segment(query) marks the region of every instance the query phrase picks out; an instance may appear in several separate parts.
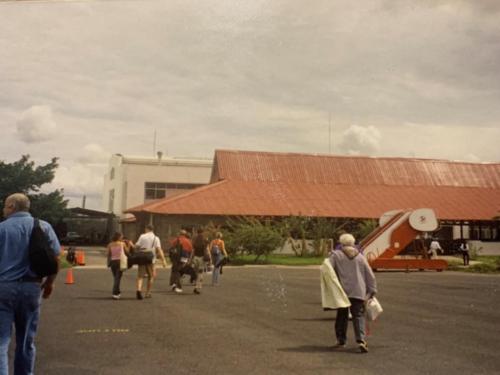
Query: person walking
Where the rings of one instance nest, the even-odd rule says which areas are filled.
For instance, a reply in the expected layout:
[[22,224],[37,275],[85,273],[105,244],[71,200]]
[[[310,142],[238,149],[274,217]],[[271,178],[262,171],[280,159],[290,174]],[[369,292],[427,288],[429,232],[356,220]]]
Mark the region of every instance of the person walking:
[[200,294],[202,286],[203,280],[203,276],[205,264],[205,258],[207,255],[210,256],[210,252],[208,250],[208,241],[203,234],[203,229],[199,228],[197,232],[197,236],[193,240],[193,255],[192,266],[196,273],[196,283],[194,291],[195,294]]
[[225,248],[225,244],[222,239],[222,235],[221,231],[216,233],[216,238],[211,241],[210,246],[210,252],[213,265],[212,278],[212,285],[215,286],[219,284],[219,278],[223,261],[228,256]]
[[336,347],[340,348],[345,347],[347,340],[347,332],[349,313],[351,313],[355,337],[360,352],[364,353],[368,352],[368,348],[365,335],[365,304],[367,300],[375,296],[377,289],[375,277],[366,259],[355,246],[355,239],[350,233],[346,233],[340,236],[340,242],[343,248],[339,251],[333,251],[329,259],[333,268],[337,274],[342,287],[347,295],[351,304],[350,308],[338,308],[335,326],[335,332],[337,340]]
[[191,240],[188,238],[186,230],[180,230],[178,237],[173,241],[169,252],[172,263],[170,282],[170,285],[173,291],[179,294],[183,292],[181,280],[182,274],[189,273],[187,269],[190,265],[192,256],[193,248]]
[[110,267],[113,277],[112,298],[116,300],[120,299],[121,295],[120,286],[121,280],[123,273],[120,266],[120,261],[123,255],[128,255],[129,251],[129,247],[127,243],[123,240],[123,235],[117,231],[113,236],[111,242],[107,245],[108,257],[108,267]]
[[428,252],[430,257],[436,259],[438,254],[437,255],[437,251],[440,251],[442,255],[444,252],[445,251],[441,248],[440,244],[436,238],[435,238],[431,241]]
[[[3,212],[5,220],[0,223],[0,374],[5,375],[9,374],[8,363],[8,351],[13,325],[15,326],[16,345],[13,364],[15,375],[26,375],[34,373],[35,359],[35,337],[38,329],[41,301],[40,297],[49,298],[52,293],[56,274],[48,276],[43,280],[31,270],[28,256],[30,239],[34,224],[34,219],[29,212],[30,200],[25,194],[17,193],[7,197],[4,203]],[[40,219],[40,226],[45,234],[50,248],[59,263],[60,244],[54,231],[50,224]]]
[[152,294],[151,293],[152,287],[154,280],[154,265],[156,261],[156,255],[158,254],[162,261],[164,267],[166,267],[166,261],[161,246],[159,238],[155,235],[153,226],[149,224],[145,227],[145,232],[140,236],[135,245],[135,251],[148,252],[153,252],[152,260],[150,263],[138,265],[138,270],[136,286],[137,287],[136,294],[136,299],[142,300],[143,298],[142,292],[143,280],[146,275],[148,279],[147,283],[145,298],[151,298]]
[[469,247],[467,242],[465,241],[464,240],[460,246],[460,250],[462,254],[463,258],[463,262],[464,266],[468,266],[469,264],[470,257],[469,252]]

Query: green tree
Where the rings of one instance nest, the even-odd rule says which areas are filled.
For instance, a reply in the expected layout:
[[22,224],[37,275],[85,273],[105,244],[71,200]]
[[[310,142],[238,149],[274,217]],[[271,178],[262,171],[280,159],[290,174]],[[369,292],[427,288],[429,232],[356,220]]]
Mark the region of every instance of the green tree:
[[[341,233],[342,233],[354,224],[351,219],[338,218],[312,217],[298,216],[291,216],[283,219],[281,224],[283,235],[297,256],[323,256],[328,252],[332,245],[331,241],[336,241]],[[312,240],[312,242],[310,246],[306,240]]]
[[239,252],[256,255],[255,262],[262,256],[267,257],[273,251],[282,245],[284,240],[279,230],[271,220],[261,220],[251,217],[240,217],[235,219],[230,219],[226,222],[228,229],[224,235],[227,247],[232,249],[232,253]]
[[31,199],[31,211],[34,216],[41,218],[53,224],[57,223],[64,215],[68,201],[64,199],[63,191],[57,189],[50,193],[40,193],[40,189],[44,184],[52,182],[55,175],[55,171],[58,167],[57,158],[52,158],[50,162],[44,165],[35,166],[29,155],[23,155],[20,160],[10,163],[6,163],[0,160],[0,198],[2,202],[10,195],[14,193],[24,193]]
[[357,226],[353,231],[353,234],[358,241],[362,240],[378,227],[378,223],[377,220],[373,219],[367,219],[359,222]]

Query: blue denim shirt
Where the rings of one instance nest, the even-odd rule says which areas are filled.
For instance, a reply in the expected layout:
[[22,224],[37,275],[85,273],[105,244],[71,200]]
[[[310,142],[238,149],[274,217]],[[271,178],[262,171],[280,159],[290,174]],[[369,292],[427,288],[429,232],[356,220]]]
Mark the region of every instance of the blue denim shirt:
[[[14,281],[26,276],[37,277],[29,267],[29,258],[28,251],[31,232],[33,228],[34,220],[29,212],[16,212],[0,223],[0,282]],[[60,253],[60,244],[54,231],[51,226],[47,222],[40,220],[40,226],[48,236],[50,245],[57,257]]]

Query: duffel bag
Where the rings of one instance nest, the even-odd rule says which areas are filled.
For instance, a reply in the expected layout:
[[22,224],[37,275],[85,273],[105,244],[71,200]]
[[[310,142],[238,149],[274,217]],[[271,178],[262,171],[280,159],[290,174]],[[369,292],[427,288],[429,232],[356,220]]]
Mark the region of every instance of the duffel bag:
[[145,265],[153,263],[154,255],[152,251],[134,251],[133,253],[129,255],[128,259],[128,263],[129,267],[136,264],[139,265]]

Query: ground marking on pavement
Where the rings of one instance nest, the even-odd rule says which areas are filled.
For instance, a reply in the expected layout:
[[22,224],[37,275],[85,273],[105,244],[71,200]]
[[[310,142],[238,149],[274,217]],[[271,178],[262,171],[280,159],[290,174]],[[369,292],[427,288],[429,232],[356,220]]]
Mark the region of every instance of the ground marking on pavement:
[[123,334],[124,333],[129,333],[129,329],[125,328],[106,328],[104,329],[81,329],[76,331],[77,334],[102,334],[119,333]]

